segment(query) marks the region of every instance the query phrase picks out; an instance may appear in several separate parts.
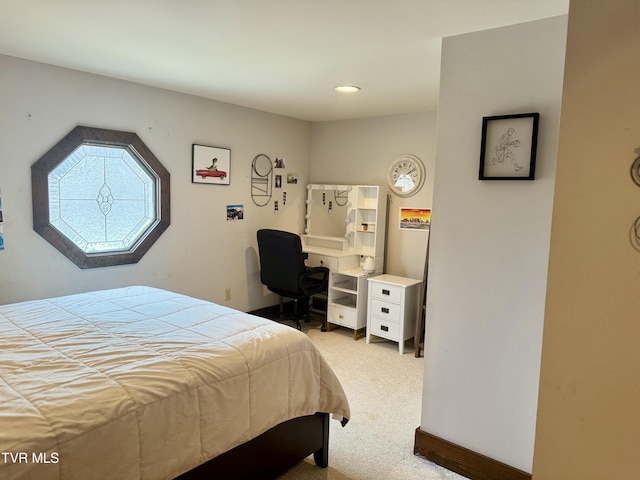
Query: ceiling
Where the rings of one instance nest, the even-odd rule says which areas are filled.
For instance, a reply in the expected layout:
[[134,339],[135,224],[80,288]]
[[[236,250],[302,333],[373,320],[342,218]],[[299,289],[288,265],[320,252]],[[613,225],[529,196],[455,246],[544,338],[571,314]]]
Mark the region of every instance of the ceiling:
[[[0,53],[191,94],[309,121],[330,121],[436,110],[439,86],[441,38],[449,36],[566,14],[570,0],[45,0],[0,0]],[[343,83],[359,85],[362,90],[356,94],[337,94],[333,87]]]

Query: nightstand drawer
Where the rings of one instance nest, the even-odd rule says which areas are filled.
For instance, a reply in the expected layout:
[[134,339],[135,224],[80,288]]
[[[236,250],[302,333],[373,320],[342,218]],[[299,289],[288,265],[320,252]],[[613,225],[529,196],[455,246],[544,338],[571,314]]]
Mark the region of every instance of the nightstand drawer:
[[399,341],[399,324],[391,322],[390,321],[373,316],[370,316],[370,324],[369,326],[370,330],[366,334],[371,334],[391,340],[395,341]]
[[400,319],[400,306],[396,304],[374,298],[371,298],[371,310],[368,314],[375,316],[385,319],[395,323],[398,323]]
[[403,296],[404,289],[400,286],[387,284],[385,283],[380,283],[369,280],[370,295],[374,298],[378,298],[387,301],[396,303],[400,303]]

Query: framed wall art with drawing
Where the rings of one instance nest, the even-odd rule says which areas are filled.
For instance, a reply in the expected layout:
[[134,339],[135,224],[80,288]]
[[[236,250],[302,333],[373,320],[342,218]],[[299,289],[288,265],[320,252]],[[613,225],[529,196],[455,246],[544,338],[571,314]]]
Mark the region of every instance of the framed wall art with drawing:
[[483,117],[479,176],[479,180],[534,180],[535,174],[539,113],[521,114]]
[[192,183],[196,183],[220,185],[230,185],[230,149],[193,144],[192,149]]

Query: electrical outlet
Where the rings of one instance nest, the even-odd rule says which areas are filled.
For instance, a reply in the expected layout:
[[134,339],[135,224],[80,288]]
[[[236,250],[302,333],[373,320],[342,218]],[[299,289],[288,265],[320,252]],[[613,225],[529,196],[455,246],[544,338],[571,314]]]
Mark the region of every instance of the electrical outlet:
[[231,299],[231,288],[226,288],[224,292],[224,300],[226,301],[230,301]]

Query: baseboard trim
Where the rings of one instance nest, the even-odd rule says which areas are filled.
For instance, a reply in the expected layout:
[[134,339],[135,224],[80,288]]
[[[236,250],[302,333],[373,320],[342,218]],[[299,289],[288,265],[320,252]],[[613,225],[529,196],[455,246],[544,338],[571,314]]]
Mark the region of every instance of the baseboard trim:
[[431,461],[449,470],[464,476],[472,480],[531,480],[531,475],[520,470],[487,457],[423,431],[418,427],[415,433],[414,454],[419,454]]

